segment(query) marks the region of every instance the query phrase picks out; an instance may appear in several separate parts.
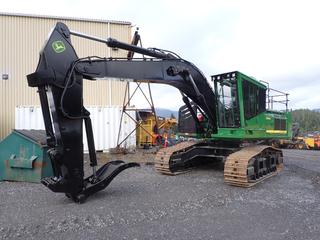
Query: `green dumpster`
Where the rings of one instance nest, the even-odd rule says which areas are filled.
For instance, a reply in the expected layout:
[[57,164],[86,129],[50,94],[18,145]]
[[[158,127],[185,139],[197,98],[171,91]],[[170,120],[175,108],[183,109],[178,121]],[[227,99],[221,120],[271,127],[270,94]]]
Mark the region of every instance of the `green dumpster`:
[[15,181],[36,182],[40,182],[41,178],[51,176],[53,176],[53,172],[51,162],[47,153],[48,148],[46,145],[46,135],[44,130],[13,130],[12,133],[0,142],[0,181],[6,180]]

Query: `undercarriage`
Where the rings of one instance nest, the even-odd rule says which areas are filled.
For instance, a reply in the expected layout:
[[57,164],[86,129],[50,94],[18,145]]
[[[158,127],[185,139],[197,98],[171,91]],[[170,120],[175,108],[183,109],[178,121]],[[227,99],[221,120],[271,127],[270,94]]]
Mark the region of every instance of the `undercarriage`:
[[194,141],[186,141],[171,147],[161,149],[157,154],[155,160],[155,170],[160,173],[168,175],[174,175],[185,172],[190,169],[207,163],[220,162],[224,164],[224,178],[225,182],[233,186],[250,187],[278,173],[283,167],[283,160],[282,151],[267,145],[254,145],[244,146],[233,144],[229,144],[218,142]]

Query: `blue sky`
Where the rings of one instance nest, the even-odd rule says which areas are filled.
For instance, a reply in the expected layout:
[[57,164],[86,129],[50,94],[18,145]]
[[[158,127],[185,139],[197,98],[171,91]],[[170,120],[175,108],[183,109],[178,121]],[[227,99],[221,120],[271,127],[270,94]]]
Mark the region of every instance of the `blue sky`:
[[[200,68],[208,78],[211,75],[229,71],[237,70],[261,80],[268,81],[272,87],[290,93],[290,107],[294,109],[301,108],[320,108],[320,69],[319,65],[320,47],[320,33],[319,28],[320,18],[318,1],[286,1],[213,1],[202,0],[196,1],[172,1],[166,0],[160,1],[124,0],[110,1],[58,0],[54,1],[36,0],[22,1],[13,0],[1,2],[0,12],[9,12],[102,19],[130,21],[134,25],[139,27],[144,47],[154,47],[166,49],[176,52],[182,57],[192,62]],[[182,104],[178,91],[168,86],[151,86],[156,107],[176,109]],[[147,106],[140,95],[133,102],[140,107]]]

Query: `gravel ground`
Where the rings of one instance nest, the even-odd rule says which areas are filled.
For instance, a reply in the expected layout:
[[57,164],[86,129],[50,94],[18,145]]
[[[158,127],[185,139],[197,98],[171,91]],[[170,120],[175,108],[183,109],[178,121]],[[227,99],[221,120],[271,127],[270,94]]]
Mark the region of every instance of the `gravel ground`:
[[[39,184],[12,182],[0,182],[0,239],[256,239],[320,239],[320,151],[284,150],[285,158],[285,170],[278,175],[250,189],[239,188],[230,186],[223,183],[223,172],[213,166],[194,170],[184,174],[172,177],[156,174],[151,166],[143,164],[141,168],[129,169],[120,174],[106,189],[89,198],[86,203],[81,205],[73,203],[62,194],[55,194]],[[152,154],[143,156],[139,153],[124,155],[129,159],[152,159]]]

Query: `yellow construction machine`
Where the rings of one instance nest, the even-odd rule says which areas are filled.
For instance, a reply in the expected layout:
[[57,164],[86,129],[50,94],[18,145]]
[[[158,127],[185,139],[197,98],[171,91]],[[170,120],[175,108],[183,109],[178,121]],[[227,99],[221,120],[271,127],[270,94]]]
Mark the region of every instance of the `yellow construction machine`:
[[157,117],[152,112],[144,111],[140,111],[138,114],[139,121],[139,125],[137,128],[136,136],[137,142],[137,146],[144,147],[157,146],[159,145],[166,146],[170,145],[170,141],[175,138],[175,129],[177,126],[177,121],[175,118],[171,118]]
[[300,143],[296,145],[296,148],[301,149],[319,150],[320,150],[320,135],[311,135],[309,136],[303,137],[299,137],[297,138],[301,141],[298,142]]

